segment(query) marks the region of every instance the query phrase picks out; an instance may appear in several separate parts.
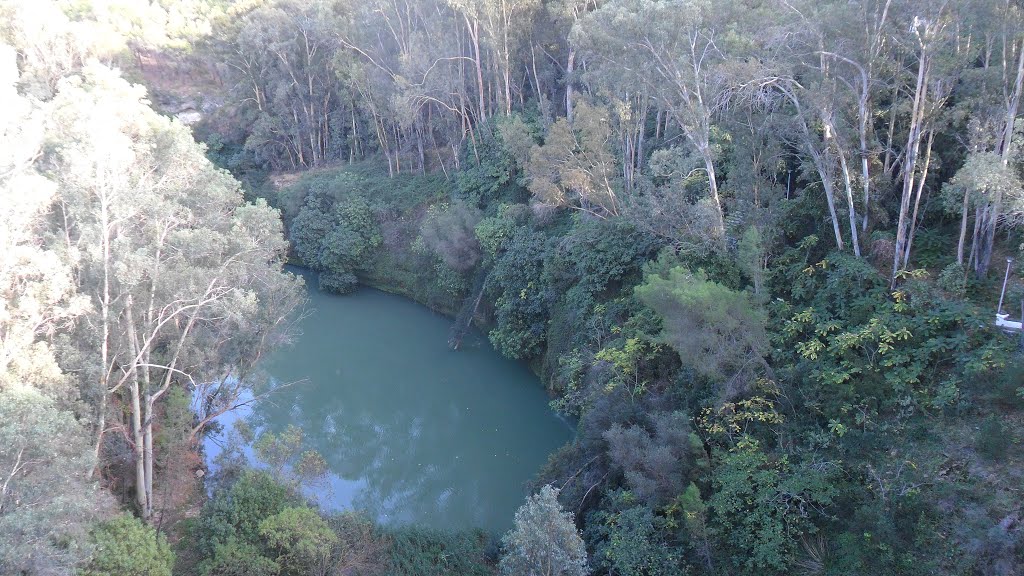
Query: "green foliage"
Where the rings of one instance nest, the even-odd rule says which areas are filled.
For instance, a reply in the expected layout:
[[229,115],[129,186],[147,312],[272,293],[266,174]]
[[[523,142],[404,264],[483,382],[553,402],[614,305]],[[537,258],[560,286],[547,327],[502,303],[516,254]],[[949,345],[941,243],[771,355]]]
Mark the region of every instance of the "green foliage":
[[[873,426],[875,415],[901,413],[911,404],[923,410],[947,409],[958,404],[966,377],[1002,367],[1006,342],[991,339],[978,310],[969,304],[940,295],[925,282],[911,282],[889,295],[883,277],[863,262],[838,254],[796,272],[801,279],[793,284],[792,304],[778,305],[774,311],[781,323],[780,338],[784,357],[791,359],[793,370],[807,378],[806,394],[809,408],[832,422],[863,428]],[[841,428],[833,426],[834,432],[841,435]]]
[[669,267],[669,262],[663,258],[657,265],[648,268],[644,283],[634,289],[637,298],[655,310],[663,320],[662,338],[679,354],[684,364],[692,366],[706,378],[724,380],[724,396],[731,397],[743,391],[753,379],[754,369],[764,366],[768,343],[764,328],[765,315],[747,293],[735,291],[709,279],[703,271],[692,272],[680,266]]
[[251,544],[243,542],[234,537],[230,537],[226,541],[214,543],[210,557],[202,562],[199,567],[199,573],[203,576],[278,576],[281,571],[281,566],[273,560],[262,555],[257,547]]
[[93,556],[83,571],[83,576],[134,576],[142,574],[153,576],[170,576],[174,561],[174,555],[163,534],[158,534],[154,528],[129,515],[122,515],[114,519],[104,522],[91,532],[91,538],[95,548]]
[[538,494],[529,497],[524,505],[515,514],[515,527],[501,539],[506,550],[498,566],[504,576],[524,576],[541,573],[557,576],[584,576],[588,573],[586,549],[571,515],[563,510],[557,499],[558,491],[550,486],[544,486]]
[[[520,135],[515,126],[499,131],[496,138],[493,132],[474,142],[466,141],[462,151],[462,163],[466,167],[455,175],[457,196],[477,205],[488,205],[493,203],[522,201],[526,191],[519,184],[520,165],[515,156],[522,153],[518,151]],[[507,145],[501,138],[506,135],[512,138]]]
[[738,262],[744,273],[752,284],[755,297],[762,298],[765,294],[766,258],[767,250],[764,237],[758,227],[752,226],[743,233],[738,246]]
[[998,404],[1007,409],[1018,409],[1024,406],[1024,361],[1010,362],[995,381],[992,387],[993,397]]
[[603,348],[593,357],[596,361],[609,363],[612,367],[613,375],[606,386],[606,390],[619,386],[625,386],[632,398],[644,393],[648,383],[641,379],[641,366],[651,361],[658,351],[658,347],[638,338],[627,338],[622,348],[612,347]]
[[329,563],[333,547],[338,541],[338,537],[315,510],[304,507],[289,507],[274,515],[266,518],[259,524],[259,533],[268,548],[281,566],[287,567],[285,573],[298,575],[323,571]]
[[603,435],[608,445],[608,456],[614,468],[621,472],[632,493],[641,501],[653,508],[667,504],[670,499],[681,492],[686,484],[695,456],[700,450],[700,441],[691,433],[687,415],[681,412],[664,413],[664,412],[649,414],[652,432],[636,424],[625,427],[615,422]]
[[424,574],[451,574],[457,576],[484,576],[493,574],[493,570],[488,564],[485,556],[489,538],[481,532],[449,532],[420,527],[404,527],[389,530],[390,547],[388,554],[387,573],[396,576],[418,576]]
[[291,223],[291,236],[296,254],[306,266],[321,273],[320,285],[323,290],[339,293],[351,292],[358,284],[354,273],[363,269],[370,252],[382,243],[382,239],[377,222],[366,199],[359,195],[351,195],[336,201],[327,193],[322,191],[307,195],[305,204]]
[[0,389],[0,470],[6,471],[0,484],[0,572],[15,574],[66,570],[89,553],[90,545],[87,533],[93,523],[106,515],[114,503],[87,475],[95,463],[86,432],[70,412],[59,410],[52,399],[31,388],[17,386]]
[[477,208],[462,202],[430,206],[421,227],[420,237],[425,246],[441,259],[450,268],[458,272],[465,272],[473,268],[481,258],[481,249],[475,233],[475,228],[483,216]]
[[732,565],[742,574],[760,574],[766,572],[783,572],[792,564],[799,537],[813,531],[811,519],[817,511],[831,503],[837,495],[833,479],[827,468],[816,466],[793,466],[786,457],[776,460],[771,458],[756,441],[745,437],[727,454],[721,454],[712,478],[714,491],[707,504],[715,525],[717,539],[726,549]]
[[565,119],[558,119],[548,130],[542,145],[536,145],[531,149],[525,169],[529,189],[536,200],[545,205],[572,208],[602,218],[618,215],[620,207],[619,193],[621,185],[615,159],[610,149],[613,138],[608,109],[581,101],[575,105],[573,124]]
[[[275,481],[271,475],[265,472],[248,470],[230,488],[219,491],[204,507],[194,531],[203,552],[212,556],[217,545],[225,544],[234,539],[241,545],[257,545],[261,540],[260,527],[264,520],[296,504],[298,499],[289,488]],[[230,546],[224,553],[234,553]]]
[[663,518],[657,517],[648,507],[632,505],[635,501],[629,492],[614,492],[605,497],[611,501],[607,506],[611,510],[601,510],[588,519],[594,533],[590,539],[597,542],[595,546],[594,561],[601,568],[612,574],[620,574],[624,576],[677,576],[687,573],[683,565],[679,547],[668,541],[669,532]]
[[508,242],[504,252],[497,260],[485,284],[485,289],[495,300],[495,326],[489,333],[490,340],[499,351],[510,358],[528,358],[537,354],[546,335],[549,294],[543,281],[544,262],[547,240],[543,234],[521,227]]
[[[1016,199],[1022,187],[1019,177],[1010,167],[1004,165],[999,155],[991,152],[977,152],[968,155],[961,167],[942,189],[942,196],[944,205],[948,211],[955,214],[959,213],[966,194],[968,202],[980,206],[998,195]],[[1015,206],[1018,211],[1024,206]]]
[[617,289],[639,276],[643,263],[655,253],[660,244],[654,238],[621,219],[608,222],[592,222],[580,223],[561,237],[559,242],[552,245],[546,263],[546,274],[551,285],[561,291],[575,290],[575,298],[595,298]]
[[517,227],[522,224],[524,210],[522,205],[513,205],[503,204],[498,207],[496,215],[484,218],[476,225],[474,231],[485,257],[493,260],[503,251],[507,242],[515,235]]
[[991,415],[982,422],[977,436],[976,445],[976,449],[985,457],[991,460],[1000,461],[1004,458],[1011,444],[1012,439],[1010,431],[1004,426],[997,415]]
[[963,265],[954,262],[942,269],[936,281],[938,287],[953,296],[960,297],[965,296],[967,287],[966,284],[967,272]]

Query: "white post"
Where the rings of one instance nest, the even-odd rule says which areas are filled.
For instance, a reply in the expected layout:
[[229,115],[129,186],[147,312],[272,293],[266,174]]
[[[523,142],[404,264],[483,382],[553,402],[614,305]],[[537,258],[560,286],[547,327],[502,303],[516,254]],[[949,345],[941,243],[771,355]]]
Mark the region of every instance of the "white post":
[[1004,299],[1006,287],[1011,266],[1013,262],[1013,258],[1007,258],[1007,265],[1006,272],[1004,276],[1004,282],[1002,288],[1000,299],[997,311],[997,315],[1002,313],[1002,307]]

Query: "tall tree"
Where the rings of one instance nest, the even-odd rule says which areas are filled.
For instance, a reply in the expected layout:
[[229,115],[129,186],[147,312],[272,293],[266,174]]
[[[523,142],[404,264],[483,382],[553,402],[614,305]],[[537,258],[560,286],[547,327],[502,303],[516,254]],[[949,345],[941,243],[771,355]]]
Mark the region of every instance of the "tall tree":
[[564,511],[557,499],[558,491],[550,486],[544,486],[538,494],[529,497],[526,503],[515,513],[515,527],[502,538],[507,551],[499,563],[500,572],[506,576],[584,576],[589,573],[585,546],[570,514]]
[[49,161],[58,181],[64,222],[61,231],[76,254],[76,273],[82,293],[93,295],[94,311],[80,327],[81,354],[94,359],[86,370],[97,405],[96,450],[101,451],[111,396],[127,401],[129,437],[134,457],[136,500],[142,516],[148,520],[154,508],[153,433],[158,401],[175,385],[209,390],[204,383],[236,378],[243,382],[251,363],[282,337],[282,319],[299,301],[294,295],[298,282],[280,272],[285,246],[277,213],[262,204],[244,206],[238,184],[228,174],[211,166],[184,126],[153,113],[141,99],[144,93],[101,66],[87,68],[83,77],[63,86],[54,101],[54,120],[50,135],[54,145]]
[[588,64],[588,81],[615,94],[623,93],[623,84],[645,87],[648,95],[671,116],[703,163],[709,194],[716,209],[714,230],[724,241],[725,223],[719,190],[718,151],[713,135],[715,116],[725,107],[727,100],[726,76],[720,68],[726,57],[718,46],[719,35],[725,33],[724,17],[706,0],[622,0],[606,4],[583,18],[573,32],[572,41]]
[[897,223],[891,282],[895,286],[899,273],[906,265],[909,247],[913,241],[914,223],[910,206],[919,178],[924,179],[927,175],[928,161],[919,166],[922,145],[930,116],[940,102],[947,97],[951,88],[948,75],[943,73],[942,55],[951,42],[951,23],[956,16],[948,2],[938,3],[910,3],[904,16],[908,31],[911,56],[916,78],[912,91],[912,105],[907,127],[907,141],[903,150],[902,175],[902,188]]

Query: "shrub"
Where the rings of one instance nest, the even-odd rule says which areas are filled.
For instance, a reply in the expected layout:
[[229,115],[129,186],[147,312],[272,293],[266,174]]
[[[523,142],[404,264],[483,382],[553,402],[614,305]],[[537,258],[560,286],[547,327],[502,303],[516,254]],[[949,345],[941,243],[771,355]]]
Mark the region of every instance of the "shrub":
[[286,508],[280,512],[263,520],[260,524],[259,531],[272,555],[276,555],[276,560],[285,570],[286,574],[324,573],[325,568],[329,565],[333,547],[339,541],[337,536],[315,510],[305,506]]
[[390,561],[387,572],[390,576],[419,576],[425,574],[443,574],[455,576],[490,576],[494,572],[486,562],[485,555],[488,539],[482,532],[452,532],[420,527],[411,526],[396,529],[391,532]]
[[1005,457],[1010,444],[1010,439],[1008,430],[1006,430],[1001,421],[996,415],[991,415],[982,423],[977,436],[976,445],[976,449],[985,457],[992,460],[1000,460]]
[[524,505],[515,513],[515,527],[503,537],[503,542],[506,551],[499,564],[500,572],[506,576],[525,576],[535,574],[547,574],[553,576],[584,576],[588,573],[586,549],[570,513],[564,511],[557,499],[558,491],[550,486],[544,486],[538,494],[529,497]]
[[83,576],[135,576],[143,574],[150,576],[170,576],[174,561],[174,555],[164,536],[132,516],[125,514],[99,525],[91,534],[91,539],[95,545],[96,552],[83,572]]
[[217,545],[226,543],[233,538],[238,540],[242,543],[256,545],[260,542],[259,525],[266,519],[297,503],[297,498],[287,487],[277,482],[266,472],[248,470],[228,489],[220,491],[204,507],[198,522],[195,535],[203,552],[210,556]]
[[483,214],[475,207],[463,202],[456,203],[433,206],[429,209],[421,227],[421,239],[426,248],[436,255],[449,267],[458,272],[465,272],[473,268],[481,258],[481,247],[474,231]]
[[203,576],[279,576],[282,567],[276,562],[261,555],[259,549],[255,546],[238,540],[233,537],[224,542],[216,544],[211,558],[203,562],[199,568],[199,573]]

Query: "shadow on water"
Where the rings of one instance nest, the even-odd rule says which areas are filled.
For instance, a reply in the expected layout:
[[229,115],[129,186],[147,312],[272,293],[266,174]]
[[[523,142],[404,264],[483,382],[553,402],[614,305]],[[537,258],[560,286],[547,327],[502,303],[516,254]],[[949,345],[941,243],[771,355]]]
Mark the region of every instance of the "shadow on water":
[[[545,462],[549,454],[570,439],[573,432],[567,422],[549,409],[547,397],[536,377],[521,363],[501,357],[478,330],[466,335],[462,350],[450,351],[447,342],[451,320],[403,298],[367,288],[343,297],[315,292],[316,278],[307,274],[311,313],[301,322],[301,334],[294,346],[269,359],[266,368],[275,382],[307,381],[277,392],[243,416],[253,428],[278,431],[292,423],[302,428],[307,446],[323,454],[331,472],[328,489],[318,496],[321,504],[329,509],[361,508],[384,523],[415,524],[452,529],[479,527],[496,533],[510,528],[513,514],[526,494],[525,485]],[[212,439],[207,445],[209,458],[213,458],[218,450]]]

